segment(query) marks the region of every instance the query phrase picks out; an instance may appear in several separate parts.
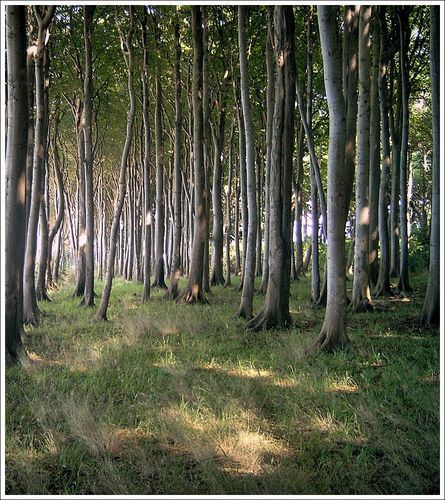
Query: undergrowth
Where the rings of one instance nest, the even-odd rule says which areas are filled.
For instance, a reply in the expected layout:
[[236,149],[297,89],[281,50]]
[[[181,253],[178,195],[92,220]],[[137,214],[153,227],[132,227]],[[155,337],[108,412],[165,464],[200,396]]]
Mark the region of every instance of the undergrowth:
[[[163,292],[155,291],[149,304],[141,304],[142,285],[115,279],[106,324],[93,321],[95,310],[78,307],[79,300],[72,298],[73,286],[68,283],[59,291],[51,293],[54,303],[39,303],[45,315],[40,326],[26,330],[25,342],[30,357],[23,367],[8,367],[6,371],[6,493],[11,494],[116,494],[439,494],[439,336],[437,330],[421,328],[417,320],[423,300],[425,276],[412,277],[416,290],[410,297],[377,300],[375,313],[349,314],[347,330],[355,348],[352,354],[337,353],[308,358],[303,353],[321,327],[324,311],[310,307],[309,277],[292,283],[291,312],[296,324],[290,331],[244,332],[244,321],[235,318],[240,296],[233,288],[214,287],[205,306],[191,306],[163,300]],[[258,313],[263,298],[256,296],[254,307]],[[102,283],[97,283],[96,292],[100,295]]]

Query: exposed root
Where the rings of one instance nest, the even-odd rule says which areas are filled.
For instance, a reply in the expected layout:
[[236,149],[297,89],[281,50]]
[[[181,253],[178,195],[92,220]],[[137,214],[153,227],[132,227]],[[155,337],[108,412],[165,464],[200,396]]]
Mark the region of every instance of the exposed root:
[[280,318],[276,315],[263,309],[259,314],[248,322],[245,328],[246,331],[257,332],[263,330],[275,329],[279,329],[283,330],[292,328],[293,322],[290,315],[286,315]]
[[372,312],[374,311],[374,307],[370,300],[366,298],[363,298],[359,301],[354,302],[352,301],[350,305],[350,309],[353,313],[366,312]]
[[235,317],[238,318],[243,318],[247,320],[251,320],[254,316],[253,314],[253,310],[250,308],[249,310],[246,306],[242,305],[241,305]]
[[394,294],[389,285],[386,286],[382,285],[376,285],[379,287],[376,287],[372,293],[373,297],[389,297],[394,295]]
[[305,351],[306,356],[316,356],[320,351],[331,352],[335,350],[342,350],[346,352],[353,352],[353,346],[346,332],[339,332],[323,325],[321,332],[314,342]]
[[178,303],[193,304],[198,303],[204,305],[208,303],[201,288],[196,287],[198,290],[193,290],[187,287],[182,293],[176,300]]

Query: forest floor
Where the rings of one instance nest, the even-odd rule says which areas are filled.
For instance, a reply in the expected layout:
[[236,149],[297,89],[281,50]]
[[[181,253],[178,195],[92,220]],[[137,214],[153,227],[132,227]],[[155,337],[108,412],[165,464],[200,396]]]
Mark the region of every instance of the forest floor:
[[[182,305],[162,300],[162,291],[154,291],[151,303],[141,304],[142,285],[117,279],[113,286],[107,324],[92,321],[95,310],[79,308],[68,278],[63,289],[50,294],[54,303],[39,303],[46,315],[40,327],[27,329],[25,339],[30,358],[24,368],[14,367],[6,369],[6,493],[11,494],[145,495],[156,494],[439,494],[440,346],[438,330],[423,328],[417,323],[427,279],[425,275],[411,277],[416,291],[409,297],[377,300],[375,313],[348,314],[348,331],[355,348],[351,355],[340,352],[307,358],[303,352],[321,328],[324,312],[309,305],[310,278],[292,283],[291,311],[297,325],[292,330],[246,333],[243,320],[233,318],[241,298],[234,288],[214,287],[207,306]],[[263,298],[255,297],[255,311],[259,311]]]

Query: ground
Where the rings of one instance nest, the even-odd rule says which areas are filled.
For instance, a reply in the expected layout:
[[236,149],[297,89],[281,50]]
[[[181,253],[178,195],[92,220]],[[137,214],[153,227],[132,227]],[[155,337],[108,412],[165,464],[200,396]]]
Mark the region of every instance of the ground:
[[[107,323],[93,322],[94,310],[78,307],[78,299],[72,299],[72,276],[66,276],[64,288],[51,294],[54,303],[40,303],[46,315],[40,327],[27,329],[25,341],[30,357],[24,368],[14,367],[6,369],[6,490],[7,494],[142,494],[439,494],[439,378],[440,356],[438,330],[421,328],[417,320],[422,305],[426,276],[414,276],[415,293],[410,297],[377,300],[375,313],[349,314],[347,330],[355,348],[352,354],[336,353],[307,358],[303,352],[320,330],[324,311],[309,306],[309,277],[292,283],[291,312],[296,325],[292,330],[246,333],[243,320],[234,318],[241,298],[234,288],[215,287],[205,306],[180,304],[163,300],[164,291],[154,291],[150,304],[141,304],[142,285],[117,279],[113,286]],[[259,312],[263,298],[255,297],[254,310]],[[95,291],[100,294],[102,283],[98,283]]]

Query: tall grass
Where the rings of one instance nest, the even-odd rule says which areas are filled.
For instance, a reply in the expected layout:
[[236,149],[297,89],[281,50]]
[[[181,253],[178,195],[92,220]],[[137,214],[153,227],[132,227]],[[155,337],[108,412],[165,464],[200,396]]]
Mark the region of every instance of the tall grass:
[[[142,286],[117,279],[113,286],[108,323],[93,322],[94,310],[80,308],[69,284],[51,295],[55,303],[39,304],[46,314],[40,327],[27,330],[25,340],[30,356],[25,366],[6,369],[6,490],[8,494],[338,494],[439,494],[439,332],[421,327],[417,321],[425,285],[424,275],[415,278],[416,291],[410,298],[378,300],[375,313],[349,315],[349,333],[355,347],[354,354],[337,353],[306,358],[303,351],[319,331],[325,311],[309,306],[309,281],[305,278],[292,284],[291,310],[296,324],[292,330],[244,333],[244,321],[234,318],[240,297],[234,288],[214,287],[207,306],[189,306],[166,301],[156,291],[150,304],[141,304]],[[262,298],[256,296],[254,306],[258,312]]]

